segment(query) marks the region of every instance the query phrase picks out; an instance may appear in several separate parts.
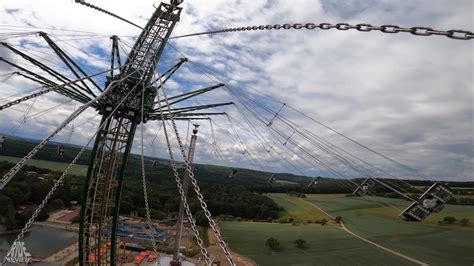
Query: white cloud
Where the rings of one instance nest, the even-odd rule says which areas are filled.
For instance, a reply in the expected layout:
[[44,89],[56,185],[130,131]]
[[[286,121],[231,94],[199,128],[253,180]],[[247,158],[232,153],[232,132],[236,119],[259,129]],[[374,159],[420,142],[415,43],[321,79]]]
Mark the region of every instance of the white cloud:
[[[377,32],[302,30],[265,31],[233,33],[194,37],[172,40],[171,44],[185,54],[193,63],[186,63],[168,84],[170,94],[212,85],[223,80],[239,98],[254,93],[253,88],[286,103],[387,155],[440,178],[472,180],[473,164],[473,74],[472,41],[455,41],[442,36],[420,37],[406,33],[388,34]],[[462,28],[470,31],[474,28],[472,17],[472,1],[467,0],[448,5],[443,1],[322,1],[215,1],[184,1],[182,18],[173,34],[177,35],[219,28],[277,23],[336,22],[383,24],[394,24],[402,26],[429,26],[442,30]],[[0,2],[0,30],[5,32],[37,30],[10,26],[31,26],[44,28],[72,56],[91,69],[107,69],[110,35],[117,34],[125,41],[132,43],[139,30],[114,18],[69,1],[47,1],[40,4],[30,0],[5,0]],[[218,144],[227,161],[221,163],[239,166],[257,167],[242,154],[243,147],[271,171],[294,171],[285,161],[292,161],[311,175],[323,170],[308,163],[293,145],[288,149],[282,146],[285,138],[265,130],[265,124],[272,116],[264,111],[265,106],[277,111],[281,105],[261,96],[253,99],[260,103],[252,106],[265,121],[248,120],[249,114],[231,107],[218,109],[229,113],[244,144],[240,143],[226,117],[215,117],[215,132]],[[373,163],[404,176],[409,173],[395,169],[385,161],[339,137],[286,107],[281,114],[300,126]],[[129,1],[89,1],[142,25],[151,14],[153,1],[140,1],[131,5]],[[53,110],[57,117],[32,121],[21,134],[33,134],[37,128],[45,129],[40,137],[53,129],[68,114],[63,110]],[[211,137],[209,126],[203,121],[202,138],[197,151],[198,162],[215,163],[212,145],[207,144]],[[301,137],[295,135],[294,140],[344,173],[351,173],[330,155],[322,152]],[[33,83],[16,79],[2,84],[2,98],[18,89],[23,91],[32,90]],[[223,90],[217,90],[207,95],[198,96],[194,103],[236,101]],[[49,60],[62,71],[66,70],[46,47],[24,46],[39,58]],[[62,101],[63,97],[51,95],[34,106],[35,113]],[[23,111],[2,111],[0,121],[4,130],[6,121],[19,120]],[[162,59],[172,66],[182,55],[169,47]],[[149,154],[165,156],[163,136],[157,138],[157,150],[146,149]],[[78,141],[83,143],[93,130],[92,124],[77,131]],[[153,138],[157,123],[148,122],[146,126],[147,140]],[[202,75],[202,67],[196,64],[207,66],[220,80]],[[181,135],[186,135],[187,122],[179,122]],[[288,136],[293,131],[280,125],[283,135]],[[16,45],[21,45],[21,38],[6,40]],[[0,64],[0,71],[4,73],[11,71]],[[16,110],[24,110],[28,104],[21,104]],[[260,123],[256,132],[250,123]],[[266,152],[274,142],[275,152]],[[49,28],[72,30],[76,32],[53,30]],[[31,37],[37,43],[42,42],[38,37]],[[92,36],[87,32],[101,33]]]

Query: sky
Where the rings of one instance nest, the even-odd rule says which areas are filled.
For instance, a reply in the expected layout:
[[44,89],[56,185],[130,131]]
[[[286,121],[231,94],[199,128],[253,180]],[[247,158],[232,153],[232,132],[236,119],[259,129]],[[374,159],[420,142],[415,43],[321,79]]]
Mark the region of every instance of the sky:
[[[347,177],[357,177],[356,173],[296,134],[287,140],[293,130],[284,127],[281,118],[288,119],[300,129],[304,129],[385,170],[390,174],[405,178],[418,178],[413,174],[332,132],[314,121],[318,121],[383,154],[428,175],[431,179],[454,180],[473,180],[474,146],[473,41],[458,41],[441,36],[419,37],[407,33],[389,34],[375,32],[306,30],[302,29],[215,34],[171,40],[159,64],[160,71],[164,71],[185,55],[189,60],[166,85],[168,95],[172,95],[224,82],[228,87],[197,97],[187,104],[199,104],[234,101],[236,105],[215,109],[228,113],[232,123],[224,117],[213,118],[215,140],[221,156],[217,156],[209,122],[202,120],[194,162],[243,167],[275,172],[287,172],[310,175],[332,175],[327,169],[308,160],[300,149],[306,149]],[[441,30],[460,29],[472,31],[474,27],[473,2],[469,0],[445,1],[428,0],[420,1],[367,0],[331,1],[322,0],[270,1],[203,1],[184,1],[180,21],[173,32],[174,36],[231,27],[266,24],[339,22],[399,25],[404,27],[423,26]],[[130,50],[126,44],[133,44],[141,30],[115,18],[67,0],[34,1],[30,0],[1,0],[0,5],[0,38],[69,76],[69,72],[39,36],[33,35],[12,37],[12,33],[44,31],[90,73],[106,70],[109,64],[110,36],[117,35],[123,40],[122,51]],[[26,102],[0,112],[0,133],[41,139],[53,131],[79,104],[59,94],[50,93],[33,101]],[[145,25],[158,2],[145,0],[135,1],[88,1],[140,25]],[[98,126],[99,117],[94,110],[88,110],[74,122],[74,132],[70,126],[52,140],[84,145]],[[0,105],[36,89],[38,85],[19,77],[8,77],[13,69],[0,61]],[[149,121],[144,127],[146,155],[167,157],[162,129],[154,142],[154,136],[160,127],[158,121]],[[245,96],[257,102],[251,108],[266,121],[258,125],[257,134],[249,124],[256,123],[251,114],[245,112]],[[45,74],[4,48],[0,48],[0,55],[40,74]],[[276,118],[273,127],[283,133],[279,136],[266,127],[273,115],[264,112],[262,107],[278,112],[283,103],[287,104]],[[189,135],[187,122],[179,122],[180,135],[186,140]],[[137,135],[133,152],[139,152],[140,142]],[[104,75],[96,80],[103,83]],[[20,122],[26,117],[27,123]]]

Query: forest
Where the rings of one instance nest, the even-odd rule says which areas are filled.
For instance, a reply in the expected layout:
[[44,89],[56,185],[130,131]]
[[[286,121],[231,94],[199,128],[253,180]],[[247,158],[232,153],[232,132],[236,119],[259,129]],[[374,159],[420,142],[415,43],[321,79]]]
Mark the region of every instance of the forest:
[[[0,194],[0,222],[8,229],[16,229],[23,226],[31,216],[32,212],[44,198],[61,173],[35,167],[25,166]],[[222,215],[239,217],[243,219],[258,220],[275,219],[281,209],[268,197],[253,192],[241,185],[229,183],[224,184],[201,182],[201,190],[208,204],[209,209],[214,216]],[[148,193],[151,218],[159,220],[175,217],[179,204],[179,197],[176,185],[171,176],[166,180],[154,178],[150,174],[150,181],[148,185]],[[71,201],[81,201],[81,194],[83,190],[83,183],[84,177],[74,176],[66,176],[64,183],[56,193],[47,206],[46,212],[42,213],[37,220],[42,221],[48,218],[47,213],[58,209],[71,207]],[[126,215],[136,215],[140,217],[145,217],[145,205],[143,195],[143,189],[140,175],[125,177],[120,213]],[[194,190],[190,189],[188,203],[199,225],[206,226],[207,221],[194,194]],[[6,162],[0,162],[0,175],[5,173],[14,165]],[[160,171],[160,176],[164,173]]]
[[[273,173],[240,168],[232,168],[221,166],[195,164],[195,174],[210,210],[214,216],[222,215],[249,220],[269,220],[278,218],[278,212],[282,210],[264,193],[285,193],[294,195],[315,194],[349,194],[353,192],[344,180],[322,177],[316,188],[309,188],[307,185],[312,178],[284,173],[276,173],[277,180],[286,182],[270,186],[267,181]],[[17,228],[24,224],[31,215],[31,211],[40,203],[61,173],[26,165],[0,194],[0,222],[8,229]],[[169,160],[146,157],[145,167],[149,188],[148,192],[152,218],[160,220],[175,217],[179,204],[179,198]],[[132,154],[128,163],[120,209],[121,214],[144,217],[145,213],[139,156]],[[47,212],[70,207],[70,201],[81,201],[84,176],[67,176],[64,183],[48,205]],[[59,156],[56,152],[57,143],[50,143],[36,155],[35,159],[50,161],[69,163],[79,151],[78,146],[66,145],[64,156]],[[449,204],[474,205],[474,182],[449,182],[457,196],[450,200]],[[22,157],[35,146],[36,141],[8,138],[0,152],[0,155],[18,157]],[[431,182],[418,180],[389,180],[411,194],[413,199],[420,195],[420,187],[430,186]],[[206,225],[206,219],[191,187],[188,201],[199,225]],[[385,197],[400,198],[398,194],[382,186],[375,186],[372,190],[373,195]],[[14,164],[0,161],[0,175],[6,173]],[[87,165],[90,154],[89,149],[77,164]],[[229,173],[233,169],[238,173],[234,179],[228,179]],[[42,213],[37,219],[42,220],[48,219],[47,213]],[[182,177],[184,173],[184,164],[178,164]],[[25,173],[32,170],[38,174],[30,176]],[[360,183],[363,179],[352,179],[356,183]],[[153,160],[158,163],[153,167]]]

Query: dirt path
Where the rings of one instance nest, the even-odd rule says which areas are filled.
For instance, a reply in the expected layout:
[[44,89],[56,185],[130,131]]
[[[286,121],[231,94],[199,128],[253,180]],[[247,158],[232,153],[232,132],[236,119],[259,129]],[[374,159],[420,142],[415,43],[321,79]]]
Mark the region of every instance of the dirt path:
[[301,199],[303,201],[309,205],[310,205],[315,208],[322,212],[329,217],[334,220],[336,219],[336,218],[325,211],[318,206],[312,203],[305,200]]
[[[208,251],[210,255],[211,260],[215,262],[220,260],[221,265],[229,265],[225,256],[223,252],[219,246],[215,237],[211,229],[209,229],[208,232],[209,244]],[[241,266],[256,266],[257,264],[256,262],[249,258],[239,254],[231,251],[232,258],[233,258],[236,265]]]
[[380,245],[374,242],[360,236],[354,233],[348,229],[342,221],[341,222],[341,229],[345,231],[353,236],[362,240],[379,248],[384,250],[385,251],[413,262],[418,264],[422,266],[428,266],[429,264],[418,260],[412,257],[410,257],[394,250],[388,248]]
[[[410,257],[401,253],[383,246],[356,234],[348,229],[342,221],[340,223],[341,227],[340,228],[351,235],[359,239],[377,247],[385,251],[408,260],[412,262],[416,263],[422,266],[428,266],[429,264],[418,260],[412,257]],[[318,206],[312,203],[306,201],[306,202],[319,210],[324,213],[328,216],[333,219],[335,219],[336,218],[323,210]]]

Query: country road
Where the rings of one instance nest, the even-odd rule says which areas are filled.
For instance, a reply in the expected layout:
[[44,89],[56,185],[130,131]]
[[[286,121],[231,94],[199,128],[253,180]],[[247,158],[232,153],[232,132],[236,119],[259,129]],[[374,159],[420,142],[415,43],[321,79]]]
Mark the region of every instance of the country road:
[[[408,260],[412,262],[416,263],[422,266],[428,266],[429,264],[418,260],[412,257],[408,256],[389,248],[383,246],[365,238],[353,232],[345,226],[345,225],[341,220],[340,224],[341,226],[340,228],[345,231],[349,234],[359,239],[377,247],[385,251]],[[308,204],[319,210],[324,213],[329,217],[333,219],[335,219],[335,217],[331,215],[322,209],[318,206],[312,203],[305,201]]]

